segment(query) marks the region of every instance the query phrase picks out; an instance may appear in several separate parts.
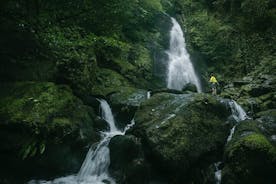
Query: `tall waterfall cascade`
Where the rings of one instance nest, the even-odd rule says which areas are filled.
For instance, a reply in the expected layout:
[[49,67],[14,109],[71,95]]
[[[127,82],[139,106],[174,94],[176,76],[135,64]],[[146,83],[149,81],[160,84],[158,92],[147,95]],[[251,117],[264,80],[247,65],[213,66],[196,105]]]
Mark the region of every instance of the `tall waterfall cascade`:
[[52,181],[47,181],[41,180],[37,181],[33,180],[27,183],[30,184],[87,184],[104,184],[108,183],[113,184],[117,183],[109,176],[108,169],[110,164],[110,160],[109,149],[108,145],[112,137],[119,135],[124,135],[129,128],[135,124],[133,119],[130,124],[126,126],[124,130],[122,131],[118,129],[115,124],[115,121],[113,116],[112,111],[109,105],[105,100],[99,99],[101,112],[102,112],[102,119],[106,120],[110,128],[108,131],[102,132],[102,140],[98,144],[96,148],[94,148],[91,146],[82,165],[80,170],[79,170],[78,174],[68,176],[55,179]]
[[167,87],[171,89],[182,90],[184,86],[190,83],[194,84],[196,87],[198,92],[202,92],[200,82],[195,72],[192,62],[191,62],[189,53],[187,52],[185,40],[183,32],[178,22],[173,18],[171,18],[173,26],[170,32],[170,47],[168,51],[167,52],[169,58],[168,62],[167,81]]

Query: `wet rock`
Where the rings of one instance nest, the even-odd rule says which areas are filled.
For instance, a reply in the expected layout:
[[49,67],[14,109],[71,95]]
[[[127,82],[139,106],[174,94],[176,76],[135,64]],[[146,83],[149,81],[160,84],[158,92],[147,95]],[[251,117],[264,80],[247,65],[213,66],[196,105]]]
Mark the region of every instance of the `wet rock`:
[[143,103],[136,113],[135,118],[136,124],[134,128],[130,133],[142,139],[146,155],[151,164],[165,176],[169,177],[171,182],[180,183],[196,180],[195,177],[199,177],[201,170],[208,168],[210,164],[214,162],[222,151],[226,139],[229,131],[229,127],[225,122],[230,113],[220,99],[210,95],[202,94],[181,94],[159,93],[154,95],[151,99]]
[[112,107],[112,109],[117,121],[117,125],[120,129],[124,127],[133,119],[135,112],[142,102],[144,102],[147,98],[147,91],[140,89],[133,88],[129,87],[123,87],[117,91],[113,93],[108,96],[109,101]]

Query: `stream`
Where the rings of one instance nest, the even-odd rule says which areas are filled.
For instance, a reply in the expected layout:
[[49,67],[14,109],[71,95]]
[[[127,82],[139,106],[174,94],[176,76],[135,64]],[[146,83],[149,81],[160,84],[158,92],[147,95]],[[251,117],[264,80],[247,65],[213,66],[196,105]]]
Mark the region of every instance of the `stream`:
[[110,163],[109,147],[108,146],[111,138],[117,135],[124,135],[127,130],[135,124],[133,119],[129,125],[127,125],[123,131],[120,130],[116,127],[114,117],[111,109],[109,105],[106,101],[102,99],[98,99],[100,103],[100,108],[102,113],[101,116],[109,125],[109,130],[101,132],[101,140],[95,148],[91,146],[81,167],[78,173],[73,175],[68,176],[55,179],[51,181],[39,180],[32,180],[27,183],[30,184],[87,184],[106,184],[107,182],[110,184],[116,184],[115,180],[110,176],[108,170]]

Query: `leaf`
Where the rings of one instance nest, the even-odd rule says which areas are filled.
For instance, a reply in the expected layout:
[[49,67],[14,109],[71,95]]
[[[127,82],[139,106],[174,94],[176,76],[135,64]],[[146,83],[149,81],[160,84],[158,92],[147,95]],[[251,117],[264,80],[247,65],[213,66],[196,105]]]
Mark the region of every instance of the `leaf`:
[[35,147],[33,147],[33,148],[29,156],[29,157],[33,157],[36,153],[37,152],[37,148]]
[[22,159],[25,160],[30,152],[31,150],[31,145],[26,148],[28,149],[25,149],[23,155],[22,154]]
[[43,154],[45,150],[45,143],[41,143],[43,144],[40,144],[39,150],[40,154]]

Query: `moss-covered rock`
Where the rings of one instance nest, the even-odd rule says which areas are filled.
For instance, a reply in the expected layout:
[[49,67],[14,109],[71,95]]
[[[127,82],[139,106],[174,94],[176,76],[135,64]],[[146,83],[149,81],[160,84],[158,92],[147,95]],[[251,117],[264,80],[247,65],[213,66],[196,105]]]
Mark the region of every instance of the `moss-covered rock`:
[[[145,152],[150,161],[157,169],[170,178],[171,183],[185,183],[189,180],[200,180],[200,176],[201,170],[205,169],[218,158],[219,153],[221,153],[228,133],[229,127],[225,122],[230,113],[225,106],[221,103],[219,98],[203,94],[181,94],[157,93],[150,99],[142,104],[135,115],[136,124],[131,133],[141,138],[145,148]],[[192,177],[200,175],[197,179]]]
[[9,83],[1,84],[0,101],[0,139],[1,145],[0,150],[1,168],[1,175],[7,177],[15,177],[19,179],[26,179],[32,176],[37,176],[46,177],[73,172],[78,170],[87,149],[84,147],[97,140],[99,136],[94,132],[93,123],[94,113],[92,109],[85,105],[76,97],[72,93],[69,87],[64,85],[58,86],[49,82],[18,82],[16,83]]
[[117,136],[113,138],[110,142],[109,146],[110,150],[110,155],[111,163],[110,167],[112,175],[115,177],[118,183],[123,183],[140,184],[147,183],[149,175],[149,167],[145,161],[141,143],[140,140],[132,135],[128,135],[126,136]]
[[232,140],[228,143],[224,155],[225,164],[222,173],[222,183],[229,184],[237,184],[250,183],[255,184],[266,183],[271,184],[275,182],[276,180],[275,174],[276,170],[276,146],[271,141],[270,136],[268,136],[268,132],[264,128],[263,122],[261,122],[250,120],[241,122],[239,125],[237,125],[235,133]]
[[[252,73],[240,80],[236,81],[229,85],[225,86],[220,95],[223,97],[235,99],[239,104],[241,104],[250,115],[255,116],[258,112],[263,111],[267,111],[267,110],[275,108],[276,104],[276,92],[275,94],[276,84],[275,86],[276,78],[272,75],[264,74],[260,73],[256,73],[254,70]],[[258,70],[259,71],[261,67],[259,65]]]
[[92,87],[91,92],[92,94],[102,96],[106,96],[111,93],[113,93],[120,90],[120,88],[126,86],[126,87],[131,86],[131,85],[128,80],[118,73],[112,70],[103,68],[97,71],[97,79],[96,84]]

